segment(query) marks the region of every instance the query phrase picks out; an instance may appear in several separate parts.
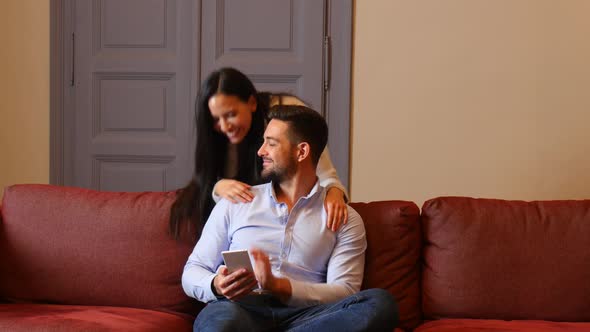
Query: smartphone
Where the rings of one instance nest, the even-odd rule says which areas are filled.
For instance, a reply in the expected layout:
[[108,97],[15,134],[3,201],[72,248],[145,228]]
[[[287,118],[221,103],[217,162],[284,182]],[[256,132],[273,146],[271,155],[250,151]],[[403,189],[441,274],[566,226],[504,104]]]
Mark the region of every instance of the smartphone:
[[221,253],[225,262],[225,264],[228,269],[229,273],[231,273],[240,269],[243,268],[253,273],[253,268],[251,260],[247,249],[241,249],[243,250],[238,250],[222,251]]

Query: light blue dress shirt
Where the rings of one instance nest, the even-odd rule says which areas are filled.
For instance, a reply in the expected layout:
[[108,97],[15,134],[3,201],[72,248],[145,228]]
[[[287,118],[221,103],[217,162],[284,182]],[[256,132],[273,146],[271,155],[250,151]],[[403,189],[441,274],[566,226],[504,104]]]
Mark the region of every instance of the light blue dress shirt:
[[252,202],[235,204],[223,199],[215,206],[204,228],[201,236],[185,266],[182,278],[182,285],[186,294],[203,302],[217,300],[210,286],[217,270],[224,263],[220,251],[242,249],[259,248],[269,255],[274,276],[289,278],[292,288],[292,296],[287,304],[291,306],[302,306],[333,302],[360,291],[364,268],[366,244],[364,224],[358,213],[348,206],[349,219],[347,223],[334,232],[326,227],[327,215],[324,207],[325,189],[317,183],[307,196],[299,199],[289,213],[286,203],[278,203],[271,183],[251,187],[255,196]]

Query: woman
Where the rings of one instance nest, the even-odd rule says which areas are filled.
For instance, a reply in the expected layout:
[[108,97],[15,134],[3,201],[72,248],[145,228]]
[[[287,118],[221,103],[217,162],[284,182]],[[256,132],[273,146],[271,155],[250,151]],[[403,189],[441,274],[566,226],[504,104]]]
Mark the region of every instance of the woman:
[[[232,68],[221,68],[208,76],[202,85],[196,107],[196,121],[197,139],[195,153],[195,167],[192,181],[179,192],[171,209],[170,222],[170,231],[175,237],[179,236],[185,221],[188,228],[198,232],[206,221],[214,205],[219,199],[224,198],[234,203],[251,201],[253,197],[250,187],[261,182],[260,173],[262,169],[262,161],[256,154],[263,142],[263,135],[267,122],[266,116],[269,107],[278,104],[303,104],[299,99],[286,94],[258,93],[252,82],[241,72]],[[316,171],[321,185],[328,189],[324,205],[327,213],[327,226],[334,231],[348,219],[345,189],[339,180],[335,169],[330,160],[326,149],[322,154]]]

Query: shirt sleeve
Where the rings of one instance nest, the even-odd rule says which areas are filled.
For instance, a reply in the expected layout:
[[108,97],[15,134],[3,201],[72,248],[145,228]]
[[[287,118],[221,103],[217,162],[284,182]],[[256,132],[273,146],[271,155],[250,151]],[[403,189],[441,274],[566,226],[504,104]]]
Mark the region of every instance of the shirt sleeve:
[[229,211],[231,204],[225,200],[221,200],[213,209],[204,227],[199,240],[185,265],[182,277],[182,287],[186,294],[202,302],[209,302],[217,299],[211,288],[211,284],[216,274],[217,268],[224,262],[220,252],[229,248],[229,237],[228,233],[229,225]]
[[320,185],[328,189],[332,187],[335,187],[339,189],[344,193],[346,202],[349,200],[346,188],[344,186],[341,182],[338,176],[335,168],[331,161],[329,153],[327,146],[322,153],[318,162],[316,173],[320,181]]
[[291,297],[287,303],[290,306],[307,306],[333,302],[340,300],[359,291],[362,283],[364,270],[366,245],[366,236],[363,222],[359,214],[352,208],[348,206],[349,216],[348,223],[339,230],[337,242],[329,261],[327,271],[326,283],[317,283],[307,282],[290,279],[292,291]]

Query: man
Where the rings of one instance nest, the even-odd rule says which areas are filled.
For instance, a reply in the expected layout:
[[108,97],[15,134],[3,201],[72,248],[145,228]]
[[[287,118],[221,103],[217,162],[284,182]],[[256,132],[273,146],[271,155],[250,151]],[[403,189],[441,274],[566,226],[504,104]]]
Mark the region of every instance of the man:
[[[261,331],[268,330],[311,331],[392,331],[397,321],[397,309],[392,296],[387,291],[375,289],[359,292],[363,276],[366,241],[363,223],[357,212],[348,206],[349,221],[334,233],[326,227],[326,214],[323,205],[326,189],[320,186],[316,174],[316,165],[327,141],[328,131],[325,120],[316,112],[306,107],[281,105],[271,109],[263,143],[257,154],[263,159],[263,176],[272,182],[253,187],[255,197],[251,203],[235,204],[222,200],[213,209],[200,238],[184,269],[182,284],[187,295],[209,303],[199,314],[194,325],[194,331]],[[254,273],[241,269],[229,273],[222,260],[221,250],[249,249],[254,262]],[[258,285],[263,289],[262,293],[251,292]]]

